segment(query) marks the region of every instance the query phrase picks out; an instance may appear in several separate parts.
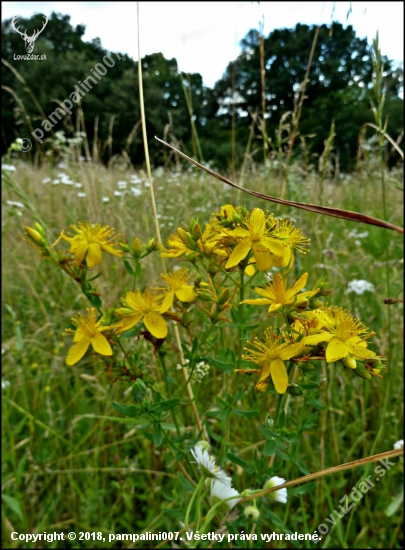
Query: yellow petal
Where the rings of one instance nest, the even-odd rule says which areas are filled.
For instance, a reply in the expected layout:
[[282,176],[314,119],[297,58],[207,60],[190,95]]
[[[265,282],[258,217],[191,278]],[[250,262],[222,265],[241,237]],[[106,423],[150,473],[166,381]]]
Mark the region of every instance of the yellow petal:
[[227,262],[225,268],[228,269],[235,266],[241,262],[248,254],[251,248],[250,239],[242,241],[236,246]]
[[80,341],[72,346],[69,350],[68,355],[66,359],[66,364],[70,366],[78,362],[85,354],[90,344],[90,339],[88,338]]
[[327,362],[331,363],[343,358],[347,356],[349,352],[348,346],[341,340],[335,337],[330,340],[330,341],[326,349],[326,358]]
[[166,295],[161,306],[159,313],[161,313],[161,314],[169,310],[173,303],[174,297],[174,291],[169,291]]
[[177,298],[183,302],[191,302],[195,300],[196,296],[196,294],[193,286],[189,285],[185,285],[179,289],[175,291]]
[[322,342],[328,342],[333,338],[333,334],[325,332],[323,332],[319,334],[316,334],[304,337],[301,341],[303,344],[308,345],[316,345]]
[[275,261],[277,257],[270,253],[269,250],[259,250],[255,242],[255,248],[252,248],[258,269],[261,271],[265,271],[276,265]]
[[271,376],[277,392],[281,394],[285,394],[288,384],[288,376],[286,368],[284,363],[281,359],[277,358],[271,361]]
[[129,315],[122,317],[121,324],[121,325],[117,332],[122,333],[129,330],[135,326],[142,318],[143,314],[141,313],[136,313],[138,314]]
[[265,361],[263,365],[262,372],[261,371],[260,381],[265,380],[270,374],[270,365],[269,361]]
[[123,255],[123,251],[113,248],[113,246],[105,244],[102,245],[102,250],[103,250],[109,253],[118,257],[122,257]]
[[258,299],[251,299],[245,300],[242,302],[241,302],[242,304],[259,305],[269,305],[270,301],[269,299],[264,298],[260,298]]
[[105,356],[109,356],[112,355],[112,350],[110,344],[106,338],[100,333],[98,333],[92,338],[91,342],[93,349],[98,353]]
[[296,355],[298,355],[303,349],[305,347],[302,340],[300,342],[285,346],[285,347],[280,349],[280,346],[278,349],[278,353],[281,359],[286,360],[288,360]]
[[76,264],[81,265],[83,261],[88,249],[88,244],[86,243],[80,243],[75,246],[73,251],[74,257]]
[[308,275],[308,273],[304,273],[298,280],[291,288],[287,290],[286,295],[286,297],[287,301],[294,297],[305,285],[307,281]]
[[168,332],[168,328],[166,322],[162,316],[154,312],[150,312],[144,317],[143,321],[147,329],[151,334],[157,338],[161,339],[166,337]]
[[100,245],[97,243],[91,243],[88,248],[88,252],[86,258],[86,262],[88,267],[94,267],[100,264],[102,259],[102,253]]
[[252,276],[255,274],[255,269],[253,265],[248,265],[245,269],[245,274],[246,274],[251,277]]

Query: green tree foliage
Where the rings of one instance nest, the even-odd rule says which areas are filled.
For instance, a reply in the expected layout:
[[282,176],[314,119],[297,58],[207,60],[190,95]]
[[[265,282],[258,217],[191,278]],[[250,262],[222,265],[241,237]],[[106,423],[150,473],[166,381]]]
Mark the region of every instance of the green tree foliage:
[[[187,153],[194,154],[190,117],[184,93],[191,93],[193,115],[204,158],[223,168],[228,168],[231,156],[231,136],[232,102],[236,102],[236,159],[241,162],[248,138],[251,121],[250,113],[261,112],[261,95],[259,33],[252,29],[241,42],[242,52],[236,60],[229,64],[223,76],[212,90],[204,86],[200,74],[183,74],[184,91],[175,58],[168,60],[160,53],[145,56],[142,62],[146,115],[152,160],[156,164],[163,163],[165,156],[162,147],[153,141],[153,135],[163,136],[169,132]],[[336,125],[335,146],[344,169],[354,165],[359,128],[371,119],[370,102],[371,63],[367,41],[357,38],[352,27],[334,23],[332,27],[321,26],[313,59],[300,126],[301,135],[316,134],[309,142],[312,153],[321,154],[333,117]],[[14,58],[26,54],[23,39],[13,30],[10,19],[2,23],[3,58],[16,68],[30,88],[47,116],[74,91],[75,85],[92,75],[91,69],[110,53],[102,48],[100,39],[84,42],[85,26],[71,26],[70,16],[53,13],[35,45],[34,54],[47,56],[47,61],[28,61]],[[137,62],[126,55],[121,55],[121,60],[116,62],[82,99],[86,131],[91,145],[94,135],[94,123],[98,119],[98,146],[104,161],[109,161],[108,135],[113,116],[112,153],[119,154],[125,149],[135,165],[143,163],[143,146],[139,130],[129,144],[128,137],[140,118]],[[305,75],[315,29],[304,25],[298,25],[293,29],[274,30],[265,40],[267,134],[273,141],[281,116],[293,109],[294,95]],[[2,154],[17,136],[28,137],[29,132],[20,104],[9,90],[2,89]],[[403,74],[385,58],[385,79],[387,86],[386,112],[389,116],[388,130],[396,139],[403,125],[402,100],[398,96]],[[35,129],[40,128],[43,117],[23,84],[6,66],[2,65],[3,85],[11,89],[21,99]],[[64,130],[68,137],[77,129],[77,111],[75,106],[71,117],[67,114],[52,130]],[[42,26],[43,18],[38,13],[28,20],[19,19],[17,25],[30,34]],[[235,95],[232,96],[232,71],[235,71]]]

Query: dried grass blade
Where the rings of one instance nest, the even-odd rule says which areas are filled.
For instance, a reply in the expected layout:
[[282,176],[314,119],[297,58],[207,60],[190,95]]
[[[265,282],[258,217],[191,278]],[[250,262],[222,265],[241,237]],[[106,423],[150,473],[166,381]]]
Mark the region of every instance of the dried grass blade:
[[352,221],[381,227],[395,231],[402,234],[404,233],[404,229],[379,219],[360,213],[316,205],[290,201],[270,196],[245,188],[243,188],[199,163],[171,145],[158,138],[155,135],[155,139],[173,150],[178,154],[221,181],[233,187],[258,198],[291,207],[306,210],[311,212]]

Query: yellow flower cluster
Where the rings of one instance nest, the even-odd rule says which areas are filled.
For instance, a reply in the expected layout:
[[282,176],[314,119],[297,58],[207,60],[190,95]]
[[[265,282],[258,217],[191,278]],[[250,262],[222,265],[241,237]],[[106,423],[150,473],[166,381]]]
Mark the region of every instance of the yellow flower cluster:
[[[81,222],[72,227],[75,234],[69,237],[62,232],[58,240],[50,247],[46,241],[45,230],[37,223],[34,228],[26,228],[27,241],[43,255],[47,256],[78,282],[94,307],[72,319],[74,328],[65,332],[74,334],[74,344],[69,350],[66,362],[69,366],[77,363],[91,346],[96,353],[106,357],[113,355],[113,345],[117,343],[122,347],[119,338],[142,322],[147,332],[142,334],[157,346],[168,336],[168,318],[188,328],[194,310],[199,319],[204,318],[214,326],[219,321],[228,322],[227,316],[238,288],[240,297],[236,323],[248,325],[242,314],[244,306],[267,306],[269,317],[277,317],[281,322],[267,328],[262,339],[257,338],[246,348],[242,359],[256,364],[261,368],[248,370],[239,368],[235,371],[261,374],[256,389],[265,392],[272,382],[276,391],[281,394],[286,392],[289,384],[289,373],[294,363],[306,364],[314,360],[325,360],[330,363],[339,362],[363,378],[371,378],[371,374],[378,375],[383,367],[378,356],[368,348],[367,342],[372,333],[357,319],[339,307],[324,307],[319,298],[330,293],[321,280],[311,290],[305,290],[309,274],[305,273],[292,284],[288,284],[287,275],[294,262],[294,253],[308,253],[309,240],[289,220],[279,219],[256,207],[251,210],[226,204],[213,214],[203,230],[197,220],[193,219],[188,226],[180,227],[168,240],[165,248],[151,239],[144,247],[136,237],[131,246],[126,242],[119,242],[120,250],[116,248],[114,230],[100,224]],[[101,264],[103,251],[124,259],[126,269],[134,278],[133,290],[126,292],[119,307],[112,308],[107,316],[101,312],[101,300],[87,279],[87,271]],[[141,289],[137,288],[137,281],[141,271],[140,260],[160,247],[162,257],[191,261],[198,271],[193,273],[181,266],[160,275],[161,283]],[[257,277],[263,271],[269,281],[265,284],[253,287],[259,298],[245,298],[244,274]],[[70,244],[69,253],[51,250],[62,239]],[[230,271],[240,272],[240,285],[235,281]],[[237,367],[242,366],[240,353]]]

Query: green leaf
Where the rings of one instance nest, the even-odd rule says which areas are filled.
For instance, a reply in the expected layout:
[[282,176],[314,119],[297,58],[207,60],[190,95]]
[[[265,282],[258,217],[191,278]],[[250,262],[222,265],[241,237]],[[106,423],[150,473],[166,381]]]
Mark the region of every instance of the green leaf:
[[136,262],[135,271],[135,278],[139,278],[141,274],[141,268],[142,270],[140,262]]
[[298,496],[303,495],[307,493],[315,488],[316,484],[315,482],[309,482],[311,483],[306,483],[302,485],[292,488],[289,489],[289,493],[293,496]]
[[141,412],[139,407],[135,405],[133,405],[119,404],[115,402],[111,402],[111,406],[119,413],[132,418],[138,418],[141,416]]
[[154,425],[153,442],[156,447],[159,447],[161,444],[163,440],[161,425],[160,423],[157,423]]
[[177,406],[180,401],[180,398],[174,398],[166,400],[160,402],[153,405],[152,404],[151,411],[154,412],[164,412],[168,411]]
[[310,473],[310,472],[306,467],[301,460],[294,461],[297,466],[300,472],[304,474],[305,475],[309,475]]
[[300,387],[304,389],[318,389],[320,386],[320,384],[316,382],[312,381],[308,381],[310,382],[302,383],[300,381]]
[[269,456],[271,456],[275,454],[277,447],[276,441],[274,440],[266,440],[263,451],[264,455]]
[[214,440],[218,442],[221,442],[223,438],[223,437],[216,435],[211,428],[209,423],[207,422],[204,423],[204,424],[209,436]]
[[128,273],[133,277],[136,277],[136,274],[132,267],[129,263],[128,261],[124,260],[124,264]]
[[292,460],[292,458],[288,453],[284,452],[278,447],[276,450],[276,452],[277,456],[283,460],[290,461],[288,460]]
[[255,469],[252,464],[242,459],[236,455],[230,452],[227,452],[227,456],[231,462],[236,464],[240,466],[248,473],[254,473]]
[[17,515],[22,522],[24,522],[24,518],[20,502],[16,499],[13,497],[3,493],[2,495],[2,499],[7,506]]
[[210,364],[224,371],[224,372],[231,373],[234,371],[235,365],[233,364],[226,363],[210,357],[206,357],[205,360]]
[[180,472],[177,472],[177,476],[184,491],[189,492],[194,492],[195,488]]
[[403,501],[404,497],[404,492],[402,488],[402,491],[396,495],[389,505],[388,506],[386,510],[386,515],[390,517],[391,516],[395,514],[395,513],[401,505]]
[[254,417],[258,415],[259,413],[259,411],[255,410],[248,411],[240,410],[234,407],[233,412],[236,414],[243,417]]
[[310,405],[317,410],[323,410],[327,409],[327,407],[321,404],[317,399],[313,397],[310,397],[306,399]]

